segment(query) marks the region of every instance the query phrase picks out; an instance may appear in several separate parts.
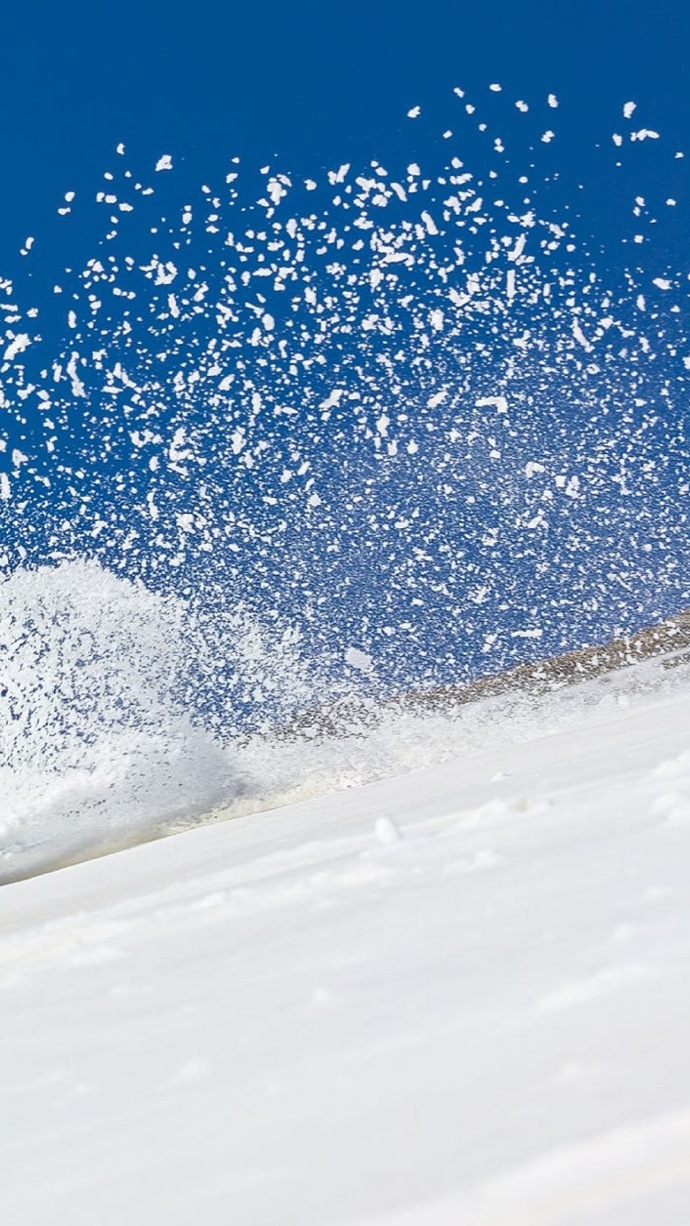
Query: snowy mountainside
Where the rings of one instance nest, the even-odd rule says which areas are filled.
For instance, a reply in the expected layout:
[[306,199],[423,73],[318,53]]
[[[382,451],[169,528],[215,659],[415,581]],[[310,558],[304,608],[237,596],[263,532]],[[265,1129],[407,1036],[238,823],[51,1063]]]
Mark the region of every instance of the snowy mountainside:
[[3,1084],[4,1221],[10,1226],[146,1223],[269,1226],[290,1222],[368,1226],[645,1226],[653,1220],[685,1226],[690,1195],[690,1066],[687,1045],[690,940],[686,866],[690,843],[690,681],[680,668],[660,679],[656,663],[539,700],[513,737],[496,735],[495,708],[476,743],[439,764],[187,833],[12,885],[0,891]]

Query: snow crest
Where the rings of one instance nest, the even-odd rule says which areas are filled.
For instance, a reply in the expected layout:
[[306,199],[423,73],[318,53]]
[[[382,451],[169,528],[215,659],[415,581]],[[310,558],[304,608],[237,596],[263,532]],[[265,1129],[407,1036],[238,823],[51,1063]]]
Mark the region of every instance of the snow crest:
[[134,829],[150,829],[152,823],[209,807],[227,792],[227,765],[216,742],[195,724],[175,693],[185,669],[185,614],[181,603],[149,593],[141,585],[112,575],[95,563],[74,562],[35,571],[18,571],[0,586],[0,651],[3,661],[0,679],[0,786],[2,790],[2,855],[9,872],[17,848],[40,863],[48,847],[64,858],[86,852],[92,845],[125,840]]

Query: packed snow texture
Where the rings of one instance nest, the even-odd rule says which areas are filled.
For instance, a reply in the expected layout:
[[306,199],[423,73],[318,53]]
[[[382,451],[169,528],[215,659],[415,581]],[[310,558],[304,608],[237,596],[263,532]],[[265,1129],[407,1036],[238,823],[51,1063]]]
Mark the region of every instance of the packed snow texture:
[[483,726],[485,744],[438,767],[194,831],[3,888],[0,895],[1,942],[3,1226],[120,1226],[124,1222],[259,1226],[529,1226],[686,1226],[690,1194],[690,1066],[688,1054],[690,931],[686,866],[690,852],[690,680],[664,692],[666,672],[658,663],[647,694],[613,684],[605,711],[594,702],[592,686],[571,693],[570,726],[555,734],[551,704],[532,710],[533,728],[519,744],[490,739],[495,720]]

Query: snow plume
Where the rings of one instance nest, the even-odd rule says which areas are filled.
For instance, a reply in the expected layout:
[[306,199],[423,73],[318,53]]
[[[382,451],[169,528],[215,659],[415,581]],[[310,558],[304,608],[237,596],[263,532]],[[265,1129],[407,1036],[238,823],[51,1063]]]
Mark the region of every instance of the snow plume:
[[[433,765],[454,762],[478,751],[528,740],[543,726],[562,731],[586,720],[606,723],[618,708],[673,692],[688,683],[687,652],[670,672],[653,659],[615,676],[606,675],[537,699],[519,691],[437,711],[406,702],[381,705],[347,683],[334,687],[305,657],[293,633],[264,625],[240,608],[214,621],[179,598],[156,594],[93,563],[77,562],[17,572],[0,586],[0,884],[214,820],[237,817]],[[214,676],[224,683],[225,722],[219,722],[199,698],[199,676],[209,685]],[[350,668],[370,672],[370,661],[354,650],[347,652]]]
[[[657,187],[644,187],[639,141],[608,146],[611,176],[622,159],[629,189],[616,187],[620,232],[604,244],[586,230],[585,194],[567,188],[564,141],[542,142],[545,124],[561,118],[555,95],[518,113],[504,89],[491,91],[491,122],[524,125],[527,138],[492,133],[462,90],[462,124],[452,139],[393,165],[334,163],[317,183],[272,164],[251,168],[233,157],[220,181],[193,186],[170,154],[150,162],[168,173],[136,176],[122,153],[93,204],[78,196],[69,208],[103,209],[104,235],[96,250],[66,271],[40,308],[22,302],[29,288],[0,281],[5,331],[0,379],[3,438],[0,442],[0,567],[80,555],[219,612],[242,599],[261,618],[286,618],[315,654],[331,657],[334,684],[344,679],[352,649],[372,659],[372,675],[389,688],[453,682],[624,631],[672,612],[688,600],[685,425],[690,343],[684,248],[667,240],[674,213],[664,201],[682,198],[684,166],[658,141]],[[222,706],[224,682],[205,689]],[[428,123],[423,107],[413,129]]]
[[[76,562],[16,572],[0,584],[0,876],[14,874],[17,856],[23,866],[77,857],[91,850],[149,837],[183,815],[188,819],[234,797],[240,787],[227,745],[236,729],[228,722],[223,743],[218,730],[203,725],[193,708],[197,674],[203,670],[207,684],[222,657],[229,717],[244,707],[294,711],[306,689],[289,635],[274,640],[240,609],[211,624],[178,598],[153,594],[141,584],[108,573],[95,562]],[[228,684],[228,659],[235,665]]]
[[[93,810],[108,787],[127,815],[150,804],[143,782],[155,759],[162,816],[208,807],[226,786],[227,745],[292,722],[351,692],[357,701],[461,682],[647,626],[689,603],[687,398],[690,369],[689,291],[682,203],[687,197],[687,165],[654,130],[622,123],[591,163],[607,169],[605,234],[592,232],[587,192],[568,176],[567,108],[557,95],[517,102],[498,84],[479,99],[457,87],[447,122],[435,133],[430,110],[410,98],[414,153],[359,165],[337,156],[323,173],[302,175],[276,163],[245,167],[236,156],[199,186],[189,181],[181,155],[151,151],[147,170],[131,166],[123,145],[95,194],[67,192],[58,224],[66,228],[66,268],[33,300],[46,268],[27,239],[17,278],[0,277],[0,569],[9,578],[0,588],[10,664],[2,702],[13,704],[3,742],[3,770],[25,780],[39,770],[82,782]],[[31,793],[46,814],[60,811],[46,780]]]

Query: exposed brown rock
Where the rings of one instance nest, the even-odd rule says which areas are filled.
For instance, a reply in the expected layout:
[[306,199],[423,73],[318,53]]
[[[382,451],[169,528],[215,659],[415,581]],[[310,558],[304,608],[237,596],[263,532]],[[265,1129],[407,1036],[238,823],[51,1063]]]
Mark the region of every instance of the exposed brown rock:
[[643,629],[628,637],[614,639],[603,645],[586,646],[562,655],[520,665],[504,673],[479,679],[466,684],[409,691],[375,703],[349,697],[342,697],[318,709],[302,713],[277,733],[280,737],[308,739],[331,735],[360,734],[380,719],[382,710],[450,714],[459,707],[477,700],[509,694],[540,694],[603,675],[655,657],[665,657],[669,666],[690,649],[690,610],[685,610],[657,625]]
[[565,654],[521,665],[505,673],[480,679],[463,686],[443,687],[427,691],[418,691],[396,700],[421,711],[450,709],[464,703],[511,692],[541,693],[599,676],[655,657],[672,655],[690,648],[690,609],[655,626],[646,628],[628,637],[614,639],[603,645],[587,646]]

